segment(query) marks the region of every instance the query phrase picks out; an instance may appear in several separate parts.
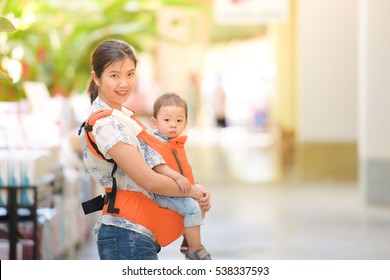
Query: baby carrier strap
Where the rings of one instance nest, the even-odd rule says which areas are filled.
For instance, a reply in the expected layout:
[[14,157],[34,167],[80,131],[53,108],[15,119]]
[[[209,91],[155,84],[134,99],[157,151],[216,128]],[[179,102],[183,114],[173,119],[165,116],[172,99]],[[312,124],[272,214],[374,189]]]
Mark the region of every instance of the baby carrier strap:
[[[113,176],[117,169],[117,164],[113,159],[109,159],[105,158],[98,148],[97,144],[92,132],[93,131],[93,127],[97,120],[101,118],[106,117],[111,115],[113,111],[112,109],[104,109],[93,112],[88,118],[81,126],[78,132],[79,136],[84,127],[86,142],[89,150],[93,152],[96,156],[113,164],[113,167],[111,173],[111,177],[113,181],[112,189],[113,193],[116,194],[117,188],[116,182],[116,178]],[[105,197],[99,195],[92,199],[82,203],[82,207],[85,214],[89,214],[103,209]],[[108,202],[109,213],[119,213],[119,209],[114,207],[115,203],[115,196],[113,195],[111,200]]]

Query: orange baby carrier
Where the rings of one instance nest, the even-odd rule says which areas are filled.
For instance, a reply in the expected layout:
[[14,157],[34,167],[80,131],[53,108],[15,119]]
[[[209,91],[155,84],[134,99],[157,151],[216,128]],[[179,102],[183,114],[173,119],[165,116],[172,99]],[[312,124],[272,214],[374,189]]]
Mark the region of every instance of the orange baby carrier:
[[188,137],[184,135],[171,139],[167,142],[162,142],[156,137],[146,131],[146,127],[137,119],[136,119],[133,114],[132,118],[142,127],[142,130],[137,136],[145,142],[148,146],[152,147],[155,151],[161,155],[167,165],[174,170],[178,172],[184,176],[189,180],[191,184],[195,184],[195,182],[191,166],[189,164],[185,150],[184,145]]
[[[112,188],[105,188],[105,196],[98,196],[82,203],[84,213],[88,214],[96,211],[103,210],[103,214],[107,214],[122,217],[148,228],[155,235],[157,243],[163,247],[168,245],[184,234],[184,217],[173,210],[162,208],[149,197],[141,193],[128,190],[118,190],[115,177],[113,176],[118,167],[114,160],[105,158],[98,148],[92,132],[94,123],[100,118],[112,115],[113,109],[104,109],[92,113],[86,121],[81,126],[78,133],[80,135],[83,127],[85,131],[85,137],[88,148],[98,157],[107,161],[113,164],[111,175],[113,181]],[[144,140],[148,145],[152,143],[151,147],[154,148],[153,143],[157,143],[150,138],[156,139],[159,143],[164,144],[153,136],[145,131],[145,126],[137,119],[133,113],[130,117],[142,128],[137,136]],[[156,148],[157,153],[162,149]],[[179,170],[180,163],[177,164]]]

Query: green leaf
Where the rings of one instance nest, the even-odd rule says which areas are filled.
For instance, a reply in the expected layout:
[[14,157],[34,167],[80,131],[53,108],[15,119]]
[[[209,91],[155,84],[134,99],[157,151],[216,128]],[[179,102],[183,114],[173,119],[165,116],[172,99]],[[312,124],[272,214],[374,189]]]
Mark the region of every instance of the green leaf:
[[3,72],[0,68],[0,81],[7,83],[12,83],[13,81],[12,77],[10,77],[7,73]]
[[7,19],[4,17],[0,17],[0,32],[15,32],[16,30],[16,29],[12,23]]

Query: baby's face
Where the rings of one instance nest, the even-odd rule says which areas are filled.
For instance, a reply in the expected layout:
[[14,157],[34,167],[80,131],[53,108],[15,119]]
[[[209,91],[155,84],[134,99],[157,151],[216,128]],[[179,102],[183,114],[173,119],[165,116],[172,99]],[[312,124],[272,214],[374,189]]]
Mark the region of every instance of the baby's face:
[[153,125],[157,128],[160,133],[166,135],[169,139],[177,137],[186,129],[187,121],[184,108],[177,106],[164,106],[160,108],[156,119],[153,118],[152,121]]

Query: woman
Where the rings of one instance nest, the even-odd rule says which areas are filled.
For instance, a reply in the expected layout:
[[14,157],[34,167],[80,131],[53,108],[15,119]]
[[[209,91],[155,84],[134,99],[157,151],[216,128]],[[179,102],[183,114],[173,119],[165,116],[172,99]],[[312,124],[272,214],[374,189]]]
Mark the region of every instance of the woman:
[[[107,189],[116,184],[118,190],[132,191],[151,197],[155,194],[171,196],[184,196],[176,182],[169,178],[153,171],[145,161],[144,155],[156,165],[163,164],[162,158],[151,150],[141,150],[139,142],[132,130],[112,116],[107,116],[96,121],[93,128],[93,132],[98,149],[106,159],[112,159],[118,167],[112,178],[113,163],[102,159],[97,156],[86,146],[84,150],[84,162],[91,176],[99,186]],[[122,106],[126,101],[135,88],[137,59],[131,46],[121,40],[106,40],[96,47],[91,56],[92,73],[88,88],[92,104],[91,113],[102,109],[115,109],[125,114],[129,114],[128,110]],[[147,228],[126,218],[105,213],[97,223],[95,229],[97,236],[97,246],[100,259],[145,260],[157,260],[160,248],[153,233]],[[210,197],[208,191],[193,187],[184,195],[195,198],[206,212],[210,209]]]

